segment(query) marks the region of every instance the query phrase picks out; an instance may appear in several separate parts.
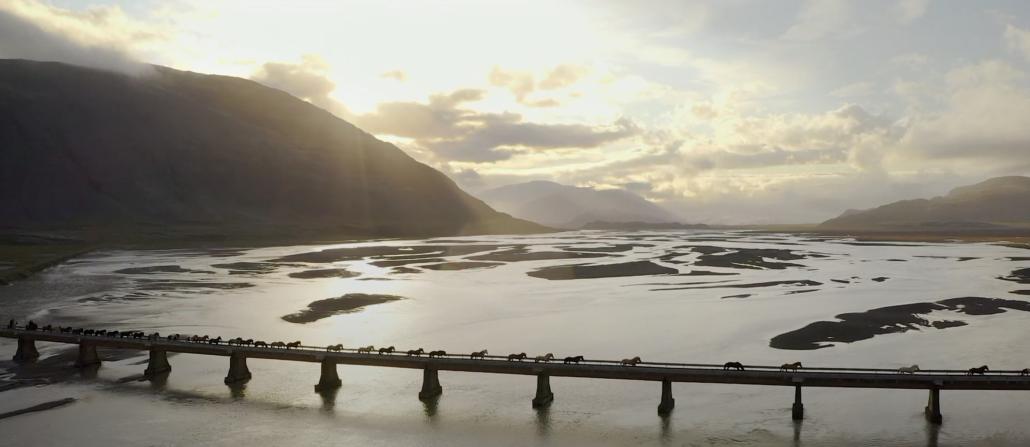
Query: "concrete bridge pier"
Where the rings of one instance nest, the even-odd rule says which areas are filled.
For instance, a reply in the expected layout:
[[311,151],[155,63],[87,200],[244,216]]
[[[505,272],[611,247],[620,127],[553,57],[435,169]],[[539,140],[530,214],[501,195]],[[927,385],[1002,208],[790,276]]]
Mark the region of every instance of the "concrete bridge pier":
[[804,406],[802,402],[802,388],[801,384],[795,384],[795,400],[792,407],[792,419],[796,421],[804,419]]
[[97,352],[96,345],[84,342],[79,344],[78,355],[74,365],[78,368],[84,368],[102,364]]
[[252,376],[248,368],[246,361],[246,356],[242,353],[236,352],[232,352],[230,356],[230,367],[227,375],[224,380],[224,383],[228,385],[244,383],[250,380]]
[[157,375],[171,371],[171,367],[167,359],[167,352],[163,350],[151,349],[149,352],[149,359],[147,368],[144,372],[144,377],[151,378]]
[[419,393],[419,399],[424,400],[431,399],[442,394],[442,388],[438,379],[438,371],[427,366],[423,371],[423,383],[421,391]]
[[658,407],[658,414],[665,415],[671,413],[675,405],[675,400],[672,395],[671,381],[667,379],[663,379],[662,382],[661,401]]
[[26,362],[31,362],[38,358],[40,354],[37,350],[34,343],[34,339],[19,336],[17,350],[15,355],[12,360],[19,363]]
[[329,358],[324,358],[321,363],[321,373],[319,383],[314,386],[314,390],[318,392],[330,390],[338,388],[342,385],[342,382],[338,375],[336,362]]
[[929,391],[927,406],[924,409],[924,413],[927,421],[933,424],[941,424],[943,420],[940,408],[940,388],[934,385]]
[[537,375],[537,381],[536,394],[532,402],[532,408],[538,408],[543,407],[548,405],[555,400],[549,384],[549,375],[545,373],[541,373]]

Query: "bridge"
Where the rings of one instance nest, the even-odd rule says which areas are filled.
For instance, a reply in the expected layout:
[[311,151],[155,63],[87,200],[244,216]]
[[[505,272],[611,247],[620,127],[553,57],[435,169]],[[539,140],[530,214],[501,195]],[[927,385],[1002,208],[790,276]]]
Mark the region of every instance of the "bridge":
[[400,352],[382,354],[361,352],[350,348],[336,350],[315,346],[297,346],[291,349],[248,345],[231,345],[162,338],[127,338],[76,334],[14,327],[0,330],[0,337],[18,339],[18,347],[14,359],[17,363],[33,361],[39,357],[35,341],[78,344],[78,355],[74,365],[80,368],[95,367],[102,363],[97,348],[135,349],[149,352],[149,362],[143,376],[152,377],[170,372],[171,368],[167,358],[169,352],[229,357],[229,367],[224,382],[228,385],[245,383],[252,378],[246,360],[252,358],[320,363],[321,375],[315,391],[333,389],[342,385],[336,369],[338,364],[417,369],[422,370],[423,380],[419,398],[424,400],[436,398],[443,392],[438,377],[438,371],[454,371],[537,376],[536,392],[532,407],[548,406],[554,399],[549,377],[570,377],[661,382],[658,412],[663,415],[671,412],[675,405],[671,387],[672,382],[738,384],[794,387],[793,419],[803,419],[802,388],[807,387],[829,387],[928,390],[928,400],[924,411],[928,422],[941,424],[940,394],[941,390],[1030,390],[1030,378],[1025,371],[1011,370],[991,371],[982,375],[972,375],[966,370],[926,370],[904,375],[897,370],[862,368],[804,368],[796,370],[782,370],[779,366],[743,365],[744,370],[726,369],[723,365],[656,362],[640,362],[634,366],[622,365],[620,361],[585,359],[577,363],[566,363],[560,360],[546,362],[509,360],[507,356],[486,355],[472,359],[469,354],[449,354],[433,357],[413,356]]

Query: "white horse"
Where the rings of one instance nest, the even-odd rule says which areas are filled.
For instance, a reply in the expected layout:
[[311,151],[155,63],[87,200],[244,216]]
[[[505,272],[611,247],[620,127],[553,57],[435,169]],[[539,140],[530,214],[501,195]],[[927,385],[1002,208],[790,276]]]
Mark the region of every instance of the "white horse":
[[550,353],[548,353],[540,356],[536,356],[534,360],[535,363],[539,362],[543,362],[546,363],[555,358],[554,354]]
[[916,372],[920,371],[920,369],[918,365],[913,365],[906,367],[902,367],[898,369],[898,373],[901,374],[913,374]]

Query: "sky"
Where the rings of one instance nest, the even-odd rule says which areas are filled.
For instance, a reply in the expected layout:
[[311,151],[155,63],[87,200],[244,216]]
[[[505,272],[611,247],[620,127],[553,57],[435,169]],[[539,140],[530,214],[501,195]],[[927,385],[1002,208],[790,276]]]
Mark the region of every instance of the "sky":
[[797,223],[822,221],[851,208],[867,208],[895,200],[943,195],[951,188],[1002,175],[1030,175],[1030,2],[943,0],[734,0],[562,1],[450,0],[386,1],[0,0],[0,57],[60,61],[146,76],[149,64],[248,78],[285,91],[330,111],[449,175],[470,193],[529,180],[551,180],[570,185],[628,189],[666,207],[690,223]]

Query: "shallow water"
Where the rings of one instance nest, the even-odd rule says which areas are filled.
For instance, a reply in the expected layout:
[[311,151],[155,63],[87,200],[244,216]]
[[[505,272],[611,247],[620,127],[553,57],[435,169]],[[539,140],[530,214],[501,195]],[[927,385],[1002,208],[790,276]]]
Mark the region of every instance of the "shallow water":
[[[964,326],[941,329],[922,327],[813,351],[769,348],[771,338],[844,313],[970,296],[1025,301],[1025,295],[1010,293],[1030,286],[998,278],[1029,265],[1026,250],[989,244],[910,243],[855,244],[848,240],[786,235],[682,231],[637,233],[577,232],[540,236],[481,237],[212,251],[180,250],[99,252],[77,259],[0,290],[0,313],[55,324],[303,342],[307,344],[380,345],[465,352],[487,348],[494,354],[522,352],[618,359],[638,355],[648,361],[767,364],[801,361],[807,366],[898,367],[915,363],[926,369],[966,368],[987,363],[997,370],[1030,367],[1030,346],[1025,343],[1030,312],[1011,310],[986,316],[939,310],[919,317],[931,321],[963,321]],[[674,383],[676,409],[668,419],[656,416],[659,388],[656,383],[552,378],[555,403],[541,413],[529,407],[535,385],[532,377],[442,372],[443,397],[428,406],[417,399],[420,371],[339,365],[343,386],[333,397],[313,393],[318,365],[250,359],[253,379],[242,391],[222,385],[227,359],[183,354],[170,357],[174,369],[164,384],[118,380],[142,372],[144,356],[105,363],[95,376],[0,393],[0,413],[66,397],[80,399],[62,408],[0,420],[4,443],[27,445],[223,444],[512,445],[1026,445],[1030,440],[1030,394],[1014,392],[947,391],[941,394],[945,423],[939,430],[923,422],[924,391],[805,389],[806,420],[797,425],[790,420],[791,388]],[[398,295],[405,298],[299,325],[282,320],[313,302],[350,293]],[[289,275],[339,267],[358,276]],[[626,264],[626,268],[544,268],[577,265]],[[68,348],[38,343],[44,357]],[[14,353],[14,342],[1,340],[4,358]]]

